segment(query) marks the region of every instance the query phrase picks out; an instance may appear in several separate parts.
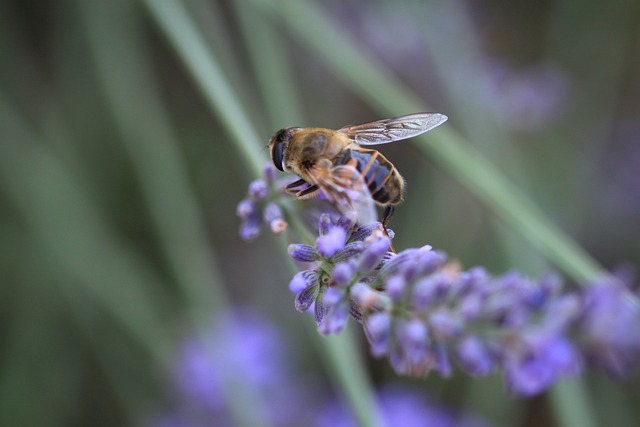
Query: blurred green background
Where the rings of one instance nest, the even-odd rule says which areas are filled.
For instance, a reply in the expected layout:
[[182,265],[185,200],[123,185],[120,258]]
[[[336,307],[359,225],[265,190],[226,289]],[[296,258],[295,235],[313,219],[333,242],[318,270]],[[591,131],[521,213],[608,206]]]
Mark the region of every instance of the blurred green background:
[[[397,249],[430,244],[447,252],[465,266],[484,265],[496,274],[514,268],[536,276],[551,268],[563,270],[572,279],[591,278],[600,267],[628,274],[640,261],[640,3],[634,0],[588,1],[461,0],[449,1],[300,1],[268,0],[108,1],[0,1],[0,259],[1,285],[0,425],[136,425],[167,396],[169,363],[185,331],[201,329],[226,306],[250,305],[270,317],[296,344],[294,355],[302,370],[329,378],[308,317],[295,312],[287,284],[293,272],[282,245],[267,233],[251,244],[240,241],[235,207],[269,155],[265,146],[274,130],[292,125],[334,128],[428,109],[449,115],[448,123],[422,138],[421,144],[399,143],[381,148],[408,180],[407,194],[392,223]],[[553,393],[527,401],[506,398],[496,377],[477,381],[460,375],[447,381],[432,377],[416,382],[438,400],[471,410],[491,422],[503,425],[570,425],[572,418]],[[638,380],[619,385],[599,376],[589,376],[582,387],[598,424],[633,425],[637,417]],[[385,361],[365,361],[374,384],[394,377]],[[544,219],[535,225],[510,205]]]

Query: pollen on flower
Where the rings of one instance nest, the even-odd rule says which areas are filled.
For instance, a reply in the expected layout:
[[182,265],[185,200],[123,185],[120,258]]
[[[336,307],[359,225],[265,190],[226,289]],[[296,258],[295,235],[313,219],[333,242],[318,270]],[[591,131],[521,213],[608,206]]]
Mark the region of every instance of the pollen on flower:
[[325,235],[319,237],[316,241],[316,247],[319,253],[325,257],[332,257],[337,252],[344,247],[347,239],[346,231],[341,226],[332,226]]

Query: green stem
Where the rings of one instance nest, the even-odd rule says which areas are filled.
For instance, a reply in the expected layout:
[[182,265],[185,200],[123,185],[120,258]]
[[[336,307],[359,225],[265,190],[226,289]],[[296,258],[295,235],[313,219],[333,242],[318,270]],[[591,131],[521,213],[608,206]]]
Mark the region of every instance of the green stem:
[[[194,191],[189,184],[182,154],[174,137],[175,132],[169,127],[170,120],[158,91],[141,35],[135,30],[141,26],[133,20],[135,15],[129,2],[115,1],[95,4],[83,3],[83,9],[87,24],[88,37],[97,63],[98,76],[117,128],[143,188],[149,212],[163,246],[167,261],[187,302],[191,330],[205,347],[205,351],[213,354],[215,343],[211,341],[211,320],[220,318],[225,307],[230,305],[212,250],[205,238],[207,234]],[[222,375],[227,405],[235,421],[244,426],[265,426],[269,425],[263,398],[247,382]],[[111,23],[114,16],[119,17],[119,32],[112,31]],[[132,88],[135,88],[136,98],[131,99]],[[119,56],[119,61],[112,60]]]

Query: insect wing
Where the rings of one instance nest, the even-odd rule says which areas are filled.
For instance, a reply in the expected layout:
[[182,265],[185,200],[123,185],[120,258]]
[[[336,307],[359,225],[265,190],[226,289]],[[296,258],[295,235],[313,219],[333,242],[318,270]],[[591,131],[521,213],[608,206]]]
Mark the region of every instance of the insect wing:
[[320,186],[324,191],[327,196],[341,213],[346,215],[355,214],[357,224],[364,224],[378,220],[373,199],[365,182],[362,176],[357,169],[349,165],[340,165],[332,168],[330,173],[320,180]]
[[368,123],[352,126],[343,127],[337,131],[344,133],[357,144],[362,145],[373,145],[384,144],[417,136],[430,130],[445,122],[448,118],[447,116],[439,113],[417,113],[388,119],[384,119]]

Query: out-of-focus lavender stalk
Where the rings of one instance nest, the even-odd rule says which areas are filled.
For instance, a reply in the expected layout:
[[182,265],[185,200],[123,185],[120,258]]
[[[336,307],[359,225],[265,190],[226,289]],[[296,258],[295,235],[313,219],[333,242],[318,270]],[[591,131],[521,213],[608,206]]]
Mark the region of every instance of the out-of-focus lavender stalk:
[[289,285],[295,295],[295,308],[300,311],[313,310],[320,334],[338,333],[345,326],[349,315],[362,324],[374,357],[387,357],[396,373],[421,377],[435,371],[446,377],[453,375],[454,362],[470,375],[483,376],[499,371],[503,373],[508,391],[514,395],[529,396],[542,392],[563,377],[578,375],[588,367],[598,367],[619,377],[627,376],[640,362],[640,298],[628,285],[609,276],[578,290],[566,291],[559,276],[550,274],[534,281],[515,271],[494,277],[482,267],[463,270],[443,253],[428,246],[408,249],[398,253],[390,252],[390,239],[380,223],[356,224],[353,218],[325,213],[320,216],[316,241],[289,245],[289,255],[307,268],[294,276]]
[[[326,387],[312,377],[306,377],[295,369],[295,360],[288,350],[292,348],[279,328],[250,307],[236,307],[227,311],[214,322],[204,335],[187,335],[180,346],[173,368],[173,383],[167,401],[160,410],[142,421],[143,427],[230,427],[236,425],[230,415],[228,397],[221,390],[222,383],[242,377],[264,401],[264,424],[275,427],[296,427],[303,424],[317,427],[334,426],[354,426],[358,423],[342,400],[328,393]],[[429,400],[419,390],[397,385],[387,385],[376,392],[376,399],[381,409],[381,415],[388,426],[407,427],[419,425],[430,425],[446,427],[481,427],[489,425],[466,412],[454,411]],[[255,412],[255,407],[246,407]],[[207,345],[209,340],[214,346]]]

